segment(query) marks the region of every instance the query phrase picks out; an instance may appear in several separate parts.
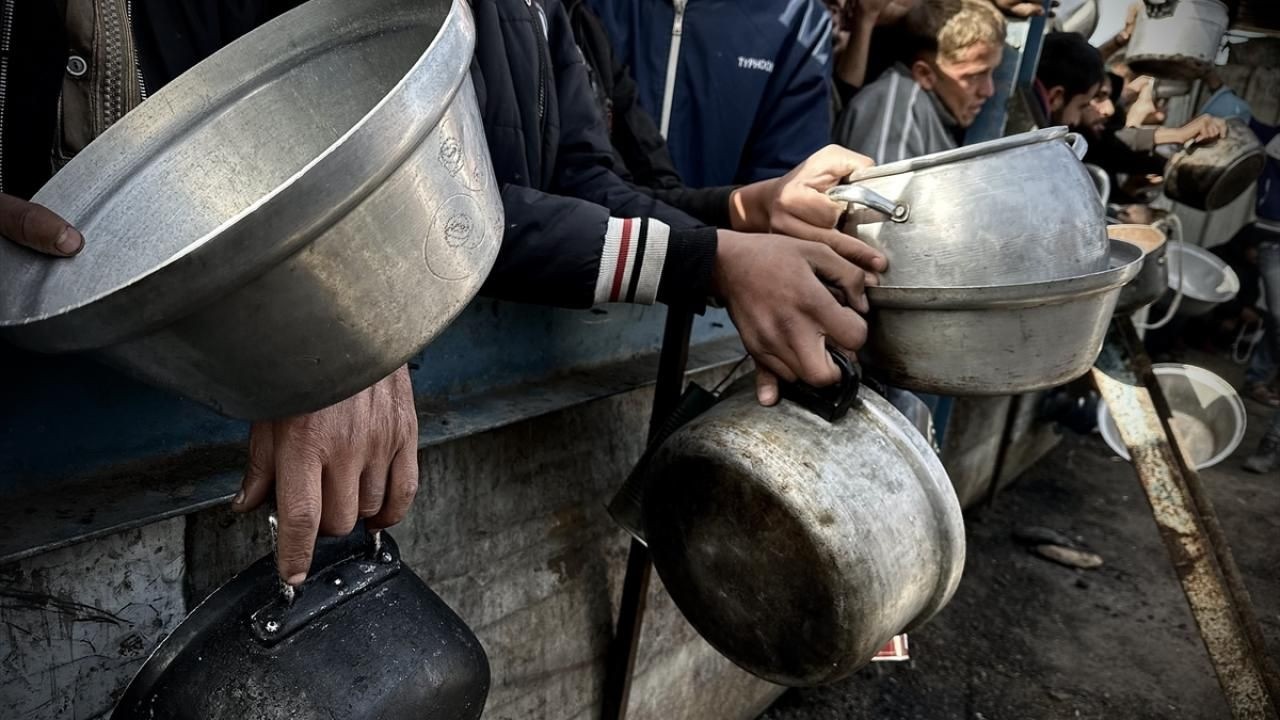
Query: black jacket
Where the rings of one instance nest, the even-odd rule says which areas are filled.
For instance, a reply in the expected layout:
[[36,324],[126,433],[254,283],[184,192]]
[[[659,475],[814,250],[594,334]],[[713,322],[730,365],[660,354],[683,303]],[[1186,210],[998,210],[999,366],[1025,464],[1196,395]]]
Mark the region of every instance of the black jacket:
[[[503,248],[483,291],[487,296],[579,308],[610,301],[652,302],[656,299],[699,307],[708,294],[716,244],[715,230],[637,190],[619,177],[603,120],[593,101],[587,71],[560,0],[471,0],[477,27],[477,46],[472,72],[506,215]],[[0,129],[0,189],[28,198],[52,175],[51,152],[57,120],[58,97],[68,57],[65,31],[55,3],[16,1],[8,36],[13,39],[8,56],[8,86],[1,91],[0,106],[6,109]],[[144,83],[151,92],[204,57],[299,0],[139,0],[133,4],[133,30],[138,42]]]

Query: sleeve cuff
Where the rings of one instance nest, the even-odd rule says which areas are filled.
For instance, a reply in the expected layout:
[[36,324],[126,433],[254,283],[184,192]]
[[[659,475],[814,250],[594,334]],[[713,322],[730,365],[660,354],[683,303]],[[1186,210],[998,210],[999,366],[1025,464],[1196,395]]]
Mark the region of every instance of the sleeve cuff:
[[707,299],[711,293],[712,277],[717,248],[717,230],[713,227],[702,227],[672,232],[666,267],[660,282],[657,296],[658,300],[668,305],[684,307],[698,314],[705,310]]

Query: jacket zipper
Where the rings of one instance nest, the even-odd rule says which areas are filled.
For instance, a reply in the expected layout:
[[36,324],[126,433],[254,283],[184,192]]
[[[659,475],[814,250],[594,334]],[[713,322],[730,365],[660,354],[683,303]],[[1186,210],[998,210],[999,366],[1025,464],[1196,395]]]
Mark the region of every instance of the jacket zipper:
[[128,30],[132,35],[133,41],[135,68],[140,94],[140,99],[144,102],[147,98],[147,90],[141,67],[141,52],[137,40],[137,35],[132,17],[132,4],[133,0],[126,0],[126,14],[128,22]]
[[668,134],[675,87],[675,83],[683,31],[683,20],[688,0],[673,0],[674,14],[663,101],[660,129],[661,134],[665,139]]
[[546,82],[548,72],[547,61],[549,50],[545,34],[546,26],[540,16],[541,12],[539,8],[535,6],[535,0],[526,0],[534,29],[539,51],[538,102],[537,107],[540,139],[545,136],[545,119],[547,97]]
[[5,140],[4,134],[8,74],[15,0],[3,0],[3,7],[0,11],[0,192],[4,192],[3,171],[4,149]]

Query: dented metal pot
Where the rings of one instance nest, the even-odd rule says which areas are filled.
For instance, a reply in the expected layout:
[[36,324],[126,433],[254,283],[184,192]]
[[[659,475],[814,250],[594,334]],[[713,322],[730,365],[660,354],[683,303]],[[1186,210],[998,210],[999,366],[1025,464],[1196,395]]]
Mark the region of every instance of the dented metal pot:
[[659,449],[648,466],[643,515],[646,539],[662,583],[687,619],[711,645],[744,669],[771,682],[797,687],[838,681],[864,664],[895,634],[921,626],[948,602],[960,581],[966,545],[960,508],[945,470],[921,432],[887,401],[870,391],[857,392],[856,376],[846,371],[846,382],[833,393],[786,392],[778,407],[760,407],[749,378],[730,387],[718,404],[673,434]]
[[1104,214],[1092,178],[1081,161],[1088,145],[1081,136],[1058,126],[870,168],[851,175],[849,184],[830,189],[828,197],[868,211],[852,212],[842,229],[881,250],[890,263],[879,279],[885,287],[941,287],[1001,285],[1056,280],[1105,270],[1109,259]]
[[1138,15],[1132,35],[1125,52],[1125,61],[1134,72],[1159,78],[1194,79],[1203,75],[1213,66],[1229,23],[1228,7],[1218,0],[1144,0],[1144,4]]
[[1265,163],[1264,148],[1256,136],[1245,122],[1237,118],[1228,118],[1227,122],[1227,135],[1209,143],[1197,144],[1182,150],[1171,157],[1166,166],[1164,192],[1171,199],[1203,211],[1212,211],[1227,206],[1260,179]]
[[466,0],[312,0],[251,31],[181,75],[98,137],[34,197],[81,229],[88,241],[75,259],[48,258],[8,242],[0,243],[0,336],[44,353],[90,350],[139,378],[196,399],[227,415],[256,420],[312,411],[348,397],[390,374],[443,330],[479,290],[497,254],[502,235],[502,211],[470,72],[476,29]]

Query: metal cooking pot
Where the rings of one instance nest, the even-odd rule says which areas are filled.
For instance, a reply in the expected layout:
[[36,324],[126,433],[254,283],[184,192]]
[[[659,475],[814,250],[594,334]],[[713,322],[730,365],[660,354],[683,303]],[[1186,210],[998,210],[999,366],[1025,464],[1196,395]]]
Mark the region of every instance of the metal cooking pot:
[[875,213],[851,213],[844,230],[880,249],[890,262],[880,279],[884,287],[941,287],[1001,285],[1057,280],[1105,270],[1109,258],[1104,216],[1092,179],[1080,161],[1088,145],[1081,136],[1063,128],[1049,128],[867,169],[850,176],[851,185],[839,186],[828,192],[833,199],[872,208]]
[[1143,253],[1136,245],[1112,239],[1110,269],[1055,281],[1000,286],[935,288],[893,287],[870,287],[867,294],[874,312],[868,323],[870,336],[860,356],[891,384],[917,392],[962,396],[1011,395],[1057,386],[1085,374],[1096,359],[1122,286],[1134,278],[1141,268]]
[[793,687],[837,681],[866,663],[895,634],[918,627],[946,605],[959,583],[966,551],[961,511],[945,469],[919,431],[888,402],[871,392],[858,393],[857,379],[843,360],[846,381],[833,392],[784,391],[784,400],[771,409],[758,405],[749,377],[730,387],[718,404],[674,433],[658,450],[648,467],[643,513],[646,539],[662,583],[689,622],[716,649],[744,669],[769,681]]
[[1107,231],[1110,238],[1125,241],[1138,246],[1144,253],[1141,268],[1135,277],[1122,288],[1115,309],[1116,314],[1128,314],[1159,300],[1168,288],[1167,244],[1165,234],[1151,225],[1133,224],[1108,225]]
[[499,250],[503,216],[469,71],[476,29],[464,0],[313,0],[250,32],[173,81],[88,146],[34,197],[82,229],[87,240],[83,253],[71,260],[47,258],[9,243],[0,243],[0,333],[18,344],[41,351],[97,350],[105,359],[144,379],[199,400],[228,415],[254,419],[311,411],[347,397],[392,372],[442,330],[477,292]]
[[318,720],[331,718],[397,720],[476,720],[482,713],[489,686],[489,663],[475,634],[400,559],[398,548],[385,532],[369,535],[361,527],[346,538],[320,538],[309,579],[289,595],[282,593],[273,555],[260,559],[201,603],[159,646],[130,683],[112,715],[112,720],[247,720]]
[[1173,155],[1166,165],[1164,192],[1169,198],[1203,211],[1213,211],[1230,204],[1260,178],[1265,164],[1264,147],[1245,122],[1237,118],[1228,118],[1227,122],[1227,135],[1211,143],[1194,145]]
[[1172,294],[1175,288],[1181,288],[1182,297],[1177,313],[1182,316],[1193,317],[1205,315],[1219,304],[1232,300],[1240,291],[1240,282],[1234,270],[1217,256],[1199,247],[1183,243],[1170,248],[1169,286]]
[[[1199,367],[1175,363],[1153,364],[1157,381],[1169,404],[1172,414],[1171,425],[1182,449],[1186,452],[1197,470],[1212,467],[1228,457],[1238,448],[1246,433],[1247,413],[1243,401],[1231,385],[1219,376]],[[1099,403],[1097,410],[1097,424],[1104,440],[1115,453],[1128,461],[1130,456],[1105,403]]]
[[1138,74],[1151,75],[1158,78],[1195,79],[1205,74],[1214,64],[1229,22],[1227,6],[1218,0],[1145,0],[1143,12],[1139,12],[1131,38],[1126,49],[1126,63]]

